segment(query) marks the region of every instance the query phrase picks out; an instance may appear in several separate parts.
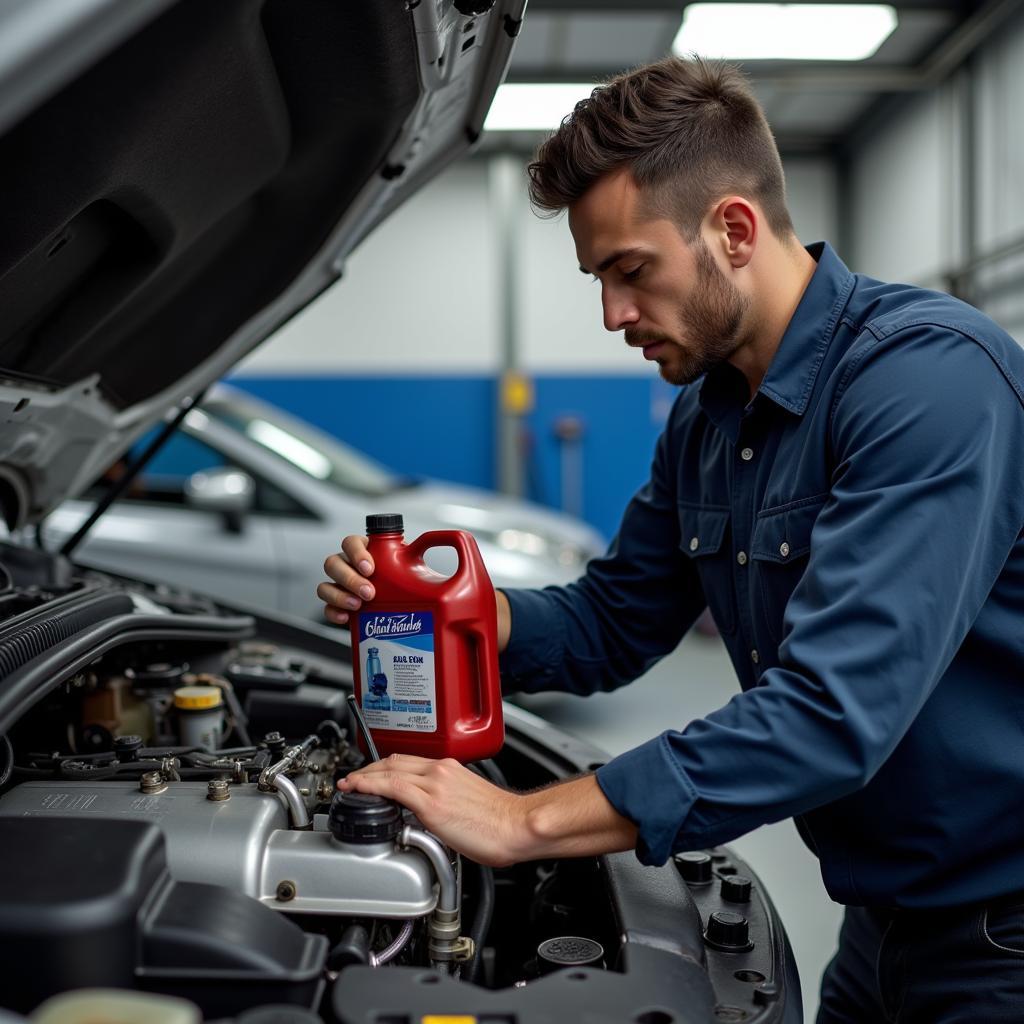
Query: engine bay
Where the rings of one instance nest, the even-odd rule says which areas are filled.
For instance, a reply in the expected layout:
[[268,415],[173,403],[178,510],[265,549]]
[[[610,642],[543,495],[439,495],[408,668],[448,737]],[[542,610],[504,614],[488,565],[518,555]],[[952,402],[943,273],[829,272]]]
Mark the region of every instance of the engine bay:
[[[350,651],[340,632],[239,614],[195,595],[91,573],[32,549],[4,547],[0,554],[9,581],[0,595],[0,850],[11,897],[0,903],[0,946],[13,984],[3,985],[0,1006],[25,1014],[55,994],[100,986],[187,999],[208,1019],[239,1019],[263,1006],[285,1006],[337,1022],[418,1022],[424,1013],[454,1013],[505,1022],[557,1020],[584,998],[598,1021],[777,1021],[800,1003],[782,927],[750,869],[725,849],[683,855],[661,868],[642,867],[632,854],[526,863],[495,871],[457,856],[400,806],[377,797],[337,792],[336,782],[364,762],[346,699],[352,684]],[[598,767],[601,754],[517,708],[506,706],[507,743],[498,756],[473,768],[500,786],[525,790]]]

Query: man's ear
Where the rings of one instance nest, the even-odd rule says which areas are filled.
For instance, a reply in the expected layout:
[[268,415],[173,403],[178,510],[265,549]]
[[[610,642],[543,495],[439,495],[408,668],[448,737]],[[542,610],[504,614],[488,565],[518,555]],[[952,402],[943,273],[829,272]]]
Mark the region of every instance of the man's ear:
[[759,230],[759,214],[748,200],[738,196],[729,196],[719,201],[712,210],[709,216],[711,234],[719,244],[721,252],[734,269],[740,269],[748,265],[753,256]]

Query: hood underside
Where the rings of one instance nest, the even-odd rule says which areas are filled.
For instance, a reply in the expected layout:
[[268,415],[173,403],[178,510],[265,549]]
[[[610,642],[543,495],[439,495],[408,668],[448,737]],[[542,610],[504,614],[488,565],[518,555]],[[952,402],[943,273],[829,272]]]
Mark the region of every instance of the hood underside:
[[[222,0],[51,2],[32,0],[32,25],[21,4],[0,17],[0,90],[9,96],[0,113],[0,188],[4,206],[0,259],[0,497],[9,526],[36,519],[87,485],[141,433],[171,407],[215,379],[339,276],[347,252],[386,214],[474,141],[505,68],[525,1],[499,2],[481,15],[462,15],[449,0]],[[46,32],[38,29],[47,7],[54,17]]]

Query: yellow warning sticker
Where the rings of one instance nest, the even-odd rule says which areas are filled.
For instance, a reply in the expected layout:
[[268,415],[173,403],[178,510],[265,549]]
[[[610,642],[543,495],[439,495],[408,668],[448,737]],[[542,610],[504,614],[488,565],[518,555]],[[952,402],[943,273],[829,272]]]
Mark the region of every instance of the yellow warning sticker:
[[421,1018],[421,1024],[477,1024],[477,1017],[470,1015],[426,1015]]

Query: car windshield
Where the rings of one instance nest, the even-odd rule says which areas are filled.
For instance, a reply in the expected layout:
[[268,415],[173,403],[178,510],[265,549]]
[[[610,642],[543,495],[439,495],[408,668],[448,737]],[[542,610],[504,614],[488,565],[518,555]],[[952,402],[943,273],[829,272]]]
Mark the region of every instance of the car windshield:
[[275,408],[233,396],[229,398],[219,395],[202,402],[201,409],[210,417],[242,433],[252,441],[315,479],[370,496],[383,496],[415,482],[408,478],[401,477],[371,459],[311,426],[286,414]]

